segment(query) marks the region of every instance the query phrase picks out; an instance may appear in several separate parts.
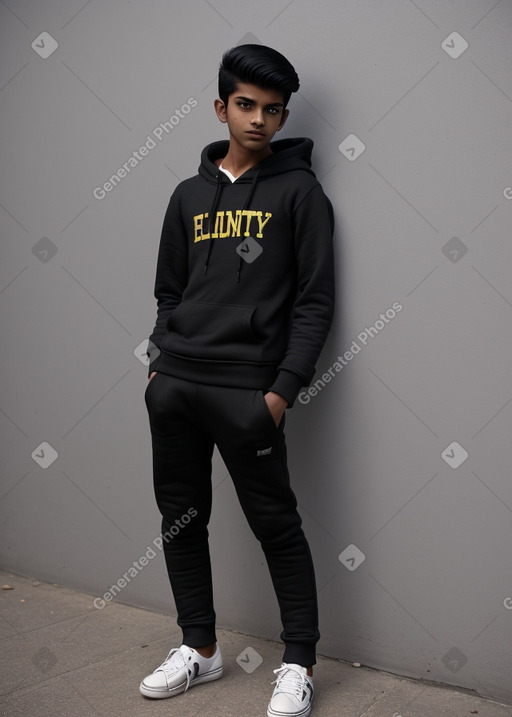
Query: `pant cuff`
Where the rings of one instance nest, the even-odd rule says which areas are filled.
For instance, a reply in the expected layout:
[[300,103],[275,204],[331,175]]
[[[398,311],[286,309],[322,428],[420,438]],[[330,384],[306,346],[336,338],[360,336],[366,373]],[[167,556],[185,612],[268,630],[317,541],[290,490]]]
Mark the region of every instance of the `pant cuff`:
[[182,628],[183,636],[183,644],[192,648],[204,647],[217,642],[216,634],[214,626],[191,626],[189,627]]
[[297,664],[305,667],[309,667],[316,664],[316,644],[306,643],[287,643],[285,647],[283,658],[283,662],[288,663]]

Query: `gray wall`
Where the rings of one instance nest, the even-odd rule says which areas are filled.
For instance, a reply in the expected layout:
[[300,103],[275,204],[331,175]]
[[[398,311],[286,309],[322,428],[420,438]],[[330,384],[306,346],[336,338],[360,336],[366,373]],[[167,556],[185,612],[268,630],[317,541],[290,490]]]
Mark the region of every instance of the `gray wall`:
[[[213,114],[217,66],[224,49],[252,38],[280,49],[293,60],[302,81],[284,134],[314,137],[316,171],[336,207],[338,302],[334,327],[318,365],[316,393],[303,393],[287,420],[293,481],[316,562],[321,613],[321,653],[399,673],[470,688],[512,702],[510,679],[512,640],[511,324],[512,310],[510,221],[512,213],[511,134],[511,0],[280,1],[196,0],[181,2],[9,1],[0,4],[1,192],[2,259],[0,268],[2,489],[0,494],[2,563],[10,570],[81,589],[101,598],[133,566],[118,601],[173,612],[162,555],[158,549],[159,519],[152,495],[149,429],[143,397],[147,371],[140,358],[155,318],[153,283],[160,230],[168,199],[178,181],[195,173],[203,144],[227,136]],[[277,608],[260,549],[245,524],[224,466],[216,457],[214,515],[211,534],[219,625],[276,639],[280,629]],[[108,192],[97,191],[149,138],[147,154]]]

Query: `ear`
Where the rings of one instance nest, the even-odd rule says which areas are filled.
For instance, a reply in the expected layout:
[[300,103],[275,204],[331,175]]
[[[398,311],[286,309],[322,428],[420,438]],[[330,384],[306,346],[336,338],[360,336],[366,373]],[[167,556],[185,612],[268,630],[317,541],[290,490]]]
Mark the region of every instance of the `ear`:
[[221,99],[216,99],[214,102],[215,111],[219,120],[224,123],[227,123],[227,108],[225,103]]
[[282,114],[282,118],[278,128],[278,132],[284,125],[289,115],[289,111],[288,109],[284,109]]

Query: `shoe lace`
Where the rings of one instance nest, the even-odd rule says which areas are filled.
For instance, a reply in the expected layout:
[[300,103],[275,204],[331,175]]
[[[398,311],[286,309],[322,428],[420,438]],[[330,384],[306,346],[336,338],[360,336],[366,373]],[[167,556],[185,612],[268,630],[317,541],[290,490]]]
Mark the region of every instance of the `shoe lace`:
[[299,699],[301,699],[306,683],[306,679],[303,673],[301,673],[285,664],[284,664],[273,672],[279,677],[271,684],[276,684],[276,691],[278,690],[285,693],[292,694]]
[[191,676],[187,666],[187,662],[181,648],[173,648],[171,650],[162,664],[158,669],[163,671],[169,679],[176,671],[185,668],[186,682],[185,692],[188,690],[190,683]]

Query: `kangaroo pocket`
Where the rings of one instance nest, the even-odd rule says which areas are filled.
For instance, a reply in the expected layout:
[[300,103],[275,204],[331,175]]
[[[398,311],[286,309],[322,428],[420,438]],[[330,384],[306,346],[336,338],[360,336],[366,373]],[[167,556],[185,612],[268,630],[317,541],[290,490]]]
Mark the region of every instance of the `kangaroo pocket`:
[[169,332],[165,338],[162,347],[167,352],[192,359],[205,360],[257,362],[261,360],[262,347],[259,339],[253,331],[252,322],[256,307],[250,306],[232,305],[185,301],[178,305],[170,317],[168,328]]

